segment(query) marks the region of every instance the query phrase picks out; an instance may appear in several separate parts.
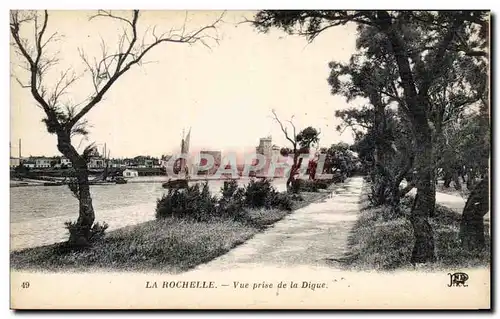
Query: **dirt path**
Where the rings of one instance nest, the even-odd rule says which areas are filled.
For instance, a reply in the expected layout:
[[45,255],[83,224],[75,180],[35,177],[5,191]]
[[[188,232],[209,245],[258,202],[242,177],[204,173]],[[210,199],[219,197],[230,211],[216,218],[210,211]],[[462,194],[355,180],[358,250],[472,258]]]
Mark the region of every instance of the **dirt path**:
[[327,265],[327,258],[340,258],[346,248],[348,234],[359,213],[359,200],[363,181],[362,177],[354,177],[336,187],[331,196],[321,202],[311,204],[290,214],[266,231],[258,234],[253,238],[237,248],[205,265],[201,265],[193,270],[213,270],[232,269],[257,265],[287,266],[298,265],[323,266]]

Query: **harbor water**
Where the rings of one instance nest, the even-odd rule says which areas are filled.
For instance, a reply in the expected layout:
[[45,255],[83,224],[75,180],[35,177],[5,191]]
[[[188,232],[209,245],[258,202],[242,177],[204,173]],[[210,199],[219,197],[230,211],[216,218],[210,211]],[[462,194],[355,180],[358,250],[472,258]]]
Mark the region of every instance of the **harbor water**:
[[[68,221],[75,221],[78,216],[78,202],[66,185],[57,186],[14,187],[10,189],[10,248],[14,250],[45,245],[67,240],[68,233],[63,224]],[[165,177],[139,177],[131,180],[126,184],[98,185],[90,187],[96,216],[95,221],[108,223],[110,230],[136,224],[154,219],[156,202],[167,190],[162,187],[161,183],[165,181]],[[208,181],[211,192],[215,194],[220,194],[220,189],[223,185],[223,181],[219,180]],[[272,182],[277,190],[281,191],[285,190],[285,179],[276,179]],[[237,182],[242,186],[248,183],[248,179],[242,179]]]

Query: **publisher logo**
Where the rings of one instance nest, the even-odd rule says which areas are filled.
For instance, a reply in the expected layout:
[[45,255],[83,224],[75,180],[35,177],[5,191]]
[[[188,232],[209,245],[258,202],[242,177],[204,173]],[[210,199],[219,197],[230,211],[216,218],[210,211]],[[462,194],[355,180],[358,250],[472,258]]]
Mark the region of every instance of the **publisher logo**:
[[463,286],[461,287],[465,287],[469,286],[465,284],[469,277],[466,273],[460,272],[450,274],[452,273],[448,273],[449,277],[450,275],[450,282],[448,285],[448,287],[452,287],[453,286],[458,287]]

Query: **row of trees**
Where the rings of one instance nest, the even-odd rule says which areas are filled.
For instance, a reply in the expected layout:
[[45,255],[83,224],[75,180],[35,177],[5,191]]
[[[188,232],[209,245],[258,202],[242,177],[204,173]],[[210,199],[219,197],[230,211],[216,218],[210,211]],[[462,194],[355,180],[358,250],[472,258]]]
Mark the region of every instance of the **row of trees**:
[[[440,173],[445,180],[445,187],[452,180],[459,186],[458,176],[466,177],[467,185],[472,191],[463,213],[462,228],[460,234],[464,248],[475,249],[484,247],[484,234],[483,217],[488,210],[489,110],[488,72],[489,66],[489,17],[486,11],[446,11],[434,12],[412,11],[264,11],[257,12],[252,24],[265,33],[271,28],[279,28],[290,34],[298,34],[312,41],[327,29],[350,23],[357,24],[357,50],[348,63],[331,62],[329,81],[332,94],[344,96],[348,101],[359,98],[368,102],[363,108],[344,110],[335,114],[356,133],[356,150],[368,166],[373,180],[372,201],[376,204],[390,204],[395,215],[400,214],[399,198],[413,188],[417,189],[410,219],[414,231],[415,241],[411,262],[416,263],[435,261],[433,232],[428,218],[433,216],[436,198],[436,181]],[[401,184],[405,179],[409,185],[401,190]]]

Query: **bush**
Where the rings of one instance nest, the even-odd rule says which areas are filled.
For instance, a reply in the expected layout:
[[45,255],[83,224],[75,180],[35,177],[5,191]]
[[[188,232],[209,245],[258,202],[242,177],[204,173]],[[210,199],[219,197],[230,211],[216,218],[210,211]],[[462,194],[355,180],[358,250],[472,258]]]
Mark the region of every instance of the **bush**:
[[225,182],[224,187],[221,188],[222,198],[219,200],[217,209],[218,211],[218,216],[228,218],[233,218],[237,220],[241,220],[244,216],[245,196],[245,191],[243,188],[239,188],[236,181],[232,181],[230,182]]
[[171,189],[159,199],[157,201],[156,214],[156,218],[174,217],[191,219],[197,221],[208,221],[214,218],[228,218],[243,221],[248,221],[248,209],[270,209],[274,208],[289,211],[293,209],[293,200],[304,200],[298,195],[292,195],[277,192],[272,185],[270,180],[251,180],[246,187],[238,187],[237,181],[229,181],[224,183],[220,190],[222,197],[219,199],[211,195],[206,182],[201,189],[198,183],[183,190]]
[[238,184],[236,180],[232,180],[230,181],[226,181],[224,182],[224,186],[222,187],[221,188],[222,199],[231,199],[235,193],[239,188],[238,189]]
[[272,185],[270,180],[265,179],[260,181],[251,180],[247,186],[244,191],[244,199],[245,197],[244,205],[245,207],[256,208],[265,208],[267,209],[276,208],[284,210],[292,210],[292,204],[293,204],[291,195],[285,193],[281,193],[277,191]]
[[249,183],[245,188],[244,192],[245,202],[245,206],[249,207],[254,208],[266,207],[269,202],[268,198],[273,195],[276,191],[272,185],[270,180],[266,179],[256,181],[252,179]]
[[268,201],[266,206],[269,208],[276,208],[284,210],[291,211],[292,209],[293,202],[291,196],[285,193],[274,192],[268,197]]
[[200,184],[196,184],[185,189],[169,189],[168,193],[163,195],[158,201],[157,199],[156,218],[175,217],[186,218],[198,221],[207,221],[216,216],[217,210],[217,198],[211,195],[209,190],[208,183],[205,183],[200,189]]

